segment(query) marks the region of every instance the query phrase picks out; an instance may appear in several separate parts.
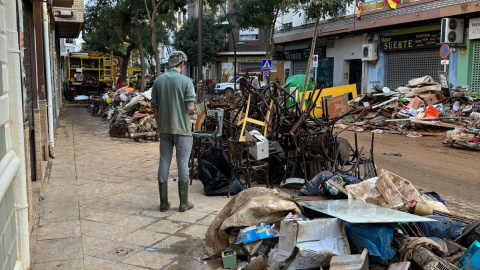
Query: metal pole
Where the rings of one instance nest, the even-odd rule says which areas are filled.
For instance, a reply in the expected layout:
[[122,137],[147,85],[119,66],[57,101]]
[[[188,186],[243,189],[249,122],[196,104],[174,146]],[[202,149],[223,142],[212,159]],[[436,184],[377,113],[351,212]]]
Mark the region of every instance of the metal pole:
[[236,83],[237,66],[237,63],[236,44],[234,36],[233,31],[231,31],[232,41],[233,41],[234,57],[234,89],[234,93],[236,93],[237,89],[236,85],[237,81]]
[[202,61],[203,63],[202,54],[202,26],[203,6],[203,0],[199,0],[198,5],[198,50],[197,71],[197,104],[198,102],[199,96],[201,92],[202,86],[203,75],[202,72]]

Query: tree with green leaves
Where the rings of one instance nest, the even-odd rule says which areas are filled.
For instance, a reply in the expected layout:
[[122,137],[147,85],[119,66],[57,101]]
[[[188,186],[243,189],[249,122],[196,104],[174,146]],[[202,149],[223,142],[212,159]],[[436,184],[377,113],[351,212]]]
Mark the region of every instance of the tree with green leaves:
[[[225,35],[216,21],[213,13],[209,12],[203,16],[202,25],[202,29],[204,38],[202,40],[202,61],[201,65],[214,62],[216,60],[217,54],[225,45]],[[189,18],[183,25],[181,29],[174,34],[174,40],[173,45],[175,49],[183,51],[187,56],[190,64],[197,66],[197,55],[198,38],[197,34],[198,18]]]
[[84,10],[85,14],[85,25],[82,31],[82,37],[86,44],[81,48],[85,50],[93,50],[102,51],[106,53],[112,53],[122,59],[121,74],[122,81],[125,82],[127,77],[128,65],[132,52],[137,46],[136,42],[129,37],[133,35],[133,30],[130,13],[124,5],[123,1],[107,0],[89,0]]
[[289,0],[264,0],[260,1],[256,0],[242,0],[234,2],[234,9],[233,16],[240,29],[258,28],[262,30],[268,39],[265,43],[266,57],[267,59],[271,59],[273,53],[274,43],[275,24],[278,17],[282,12],[286,12],[290,8],[297,6],[299,1]]
[[[328,17],[338,19],[339,15],[345,11],[348,5],[352,4],[355,0],[300,0],[299,5],[306,10],[308,18],[315,18],[315,25],[312,40],[311,50],[307,64],[307,70],[304,83],[304,89],[305,89],[309,79],[310,75],[310,68],[315,49],[318,32],[318,28],[320,19],[325,19]],[[306,90],[304,90],[301,96],[300,104],[304,104]]]
[[[185,5],[187,4],[187,0],[144,0],[144,6],[146,14],[146,20],[150,29],[151,39],[151,48],[153,52],[155,57],[156,67],[156,73],[160,75],[160,64],[161,64],[159,51],[158,48],[159,41],[168,42],[168,34],[164,33],[166,29],[170,30],[173,29],[175,19],[174,14],[177,11],[182,10]],[[157,38],[160,36],[160,39]]]

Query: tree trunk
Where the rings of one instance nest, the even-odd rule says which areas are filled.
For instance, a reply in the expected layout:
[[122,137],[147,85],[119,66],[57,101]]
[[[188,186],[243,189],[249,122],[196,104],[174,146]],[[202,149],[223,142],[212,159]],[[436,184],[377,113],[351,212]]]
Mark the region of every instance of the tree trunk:
[[272,59],[274,48],[274,42],[275,24],[276,20],[278,16],[279,11],[277,9],[276,15],[275,13],[274,19],[269,27],[270,31],[269,31],[270,36],[269,43],[267,49],[267,59]]
[[301,97],[300,110],[303,111],[303,107],[304,105],[306,92],[310,74],[310,68],[315,50],[317,34],[317,31],[320,17],[318,15],[315,22],[314,33],[312,38],[312,42],[311,49],[307,64],[307,70],[304,83],[303,90]]
[[160,56],[159,54],[158,45],[156,41],[156,39],[155,26],[151,26],[152,38],[152,48],[154,52],[155,62],[155,70],[156,76],[159,76],[161,72],[161,66],[160,68],[161,62]]
[[[157,11],[157,6],[155,2],[155,0],[151,0],[152,10],[151,16],[150,18],[151,38],[151,45],[154,52],[155,62],[155,70],[156,76],[159,76],[161,71],[160,64],[161,66],[161,61],[159,53],[157,39],[156,34],[156,30],[155,19]],[[148,9],[147,5],[146,8]]]
[[136,41],[138,45],[139,55],[140,55],[141,67],[140,89],[140,92],[144,92],[145,88],[145,59],[142,40],[141,39],[141,35],[139,18],[138,13],[137,1],[135,1],[134,11],[135,17],[135,21],[134,26],[135,24],[135,33]]
[[123,54],[119,55],[122,59],[122,65],[121,76],[122,82],[126,82],[127,81],[128,65],[131,55],[131,53],[136,46],[134,45],[136,44],[132,44],[127,47],[127,51],[126,54]]
[[127,75],[129,59],[130,59],[130,55],[126,56],[123,56],[122,59],[121,76],[121,81],[122,83],[128,81],[126,80],[128,75]]

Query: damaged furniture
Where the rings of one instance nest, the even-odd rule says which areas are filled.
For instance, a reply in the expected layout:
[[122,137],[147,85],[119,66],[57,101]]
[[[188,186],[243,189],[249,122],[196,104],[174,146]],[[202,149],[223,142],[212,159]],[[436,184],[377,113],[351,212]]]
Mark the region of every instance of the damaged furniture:
[[266,187],[268,188],[270,184],[269,182],[268,163],[263,161],[250,160],[248,151],[250,147],[253,147],[257,144],[253,141],[236,141],[231,138],[228,141],[229,152],[230,160],[233,166],[230,178],[228,197],[230,196],[230,187],[231,183],[234,179],[235,173],[242,172],[245,177],[245,187],[250,188],[251,179],[254,177],[259,180],[261,176],[265,179]]

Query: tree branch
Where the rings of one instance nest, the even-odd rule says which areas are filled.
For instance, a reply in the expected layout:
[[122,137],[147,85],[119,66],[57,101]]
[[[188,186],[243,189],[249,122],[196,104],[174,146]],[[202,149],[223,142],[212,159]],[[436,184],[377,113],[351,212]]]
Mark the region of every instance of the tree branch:
[[144,0],[145,6],[146,12],[147,10],[147,15],[150,21],[151,21],[151,18],[149,9],[147,4],[147,0]]

